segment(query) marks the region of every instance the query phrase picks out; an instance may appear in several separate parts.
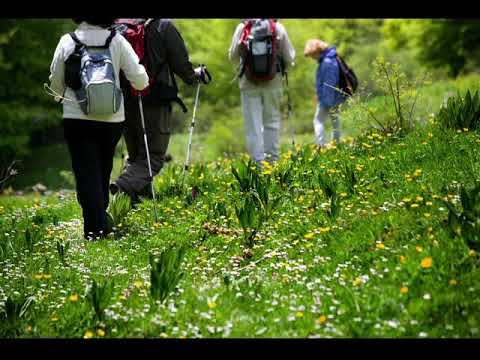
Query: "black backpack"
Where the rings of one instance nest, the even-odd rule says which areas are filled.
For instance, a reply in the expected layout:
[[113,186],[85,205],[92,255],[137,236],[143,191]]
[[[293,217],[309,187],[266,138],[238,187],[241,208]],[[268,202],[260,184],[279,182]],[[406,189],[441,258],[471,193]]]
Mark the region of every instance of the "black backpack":
[[358,88],[358,81],[357,77],[354,72],[347,64],[344,59],[337,54],[336,58],[339,65],[340,72],[339,81],[339,86],[341,90],[350,96],[352,96]]

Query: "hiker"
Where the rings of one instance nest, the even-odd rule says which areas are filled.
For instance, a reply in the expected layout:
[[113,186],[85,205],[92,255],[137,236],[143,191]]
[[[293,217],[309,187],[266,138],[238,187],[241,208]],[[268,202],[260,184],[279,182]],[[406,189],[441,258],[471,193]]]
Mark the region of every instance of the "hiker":
[[[51,64],[50,89],[58,102],[63,103],[63,120],[64,134],[68,147],[76,183],[77,198],[82,208],[84,221],[84,237],[89,240],[105,236],[112,231],[112,225],[108,219],[107,210],[109,202],[109,184],[115,148],[121,136],[125,119],[119,73],[121,69],[134,88],[141,90],[148,86],[148,76],[144,67],[139,64],[139,59],[132,47],[123,37],[106,29],[112,25],[114,19],[97,17],[80,17],[73,19],[78,26],[74,32],[62,36],[58,44]],[[110,87],[94,84],[87,89],[84,82],[89,80],[82,75],[99,75],[95,68],[101,70],[106,84],[110,83]],[[97,56],[103,60],[95,66],[87,66],[86,52],[93,57]],[[85,70],[80,77],[80,60],[83,64]],[[75,55],[81,53],[81,58]]]
[[[153,76],[147,94],[142,96],[143,109],[151,164],[152,176],[157,175],[170,157],[166,154],[171,134],[172,122],[172,102],[177,102],[186,113],[186,107],[178,96],[178,90],[174,74],[179,76],[187,85],[193,85],[204,79],[205,72],[203,67],[194,68],[189,60],[189,55],[184,40],[172,21],[168,19],[118,19],[115,27],[121,32],[126,30],[125,24],[133,25],[133,29],[139,29],[138,26],[144,26],[145,35],[144,50],[147,70]],[[124,136],[127,147],[128,157],[121,175],[110,186],[111,193],[124,192],[131,198],[133,204],[139,202],[141,197],[152,198],[151,181],[149,172],[141,122],[139,105],[137,97],[131,95],[130,87],[123,87],[125,99],[126,118]],[[142,48],[143,42],[136,45]]]
[[325,127],[325,123],[328,116],[331,117],[333,125],[333,139],[339,143],[341,134],[340,127],[340,118],[338,112],[338,106],[346,100],[346,96],[344,96],[339,88],[340,71],[337,56],[336,47],[332,46],[321,40],[315,39],[307,40],[304,51],[304,55],[318,61],[318,66],[316,75],[317,106],[313,122],[316,143],[319,148],[326,146]]
[[289,39],[286,29],[280,22],[270,19],[247,19],[238,25],[234,33],[229,51],[229,59],[233,62],[240,62],[239,84],[246,135],[247,149],[252,159],[261,166],[262,161],[274,162],[279,159],[280,148],[279,144],[281,111],[280,113],[280,105],[283,92],[282,75],[293,62],[295,57],[295,51]]

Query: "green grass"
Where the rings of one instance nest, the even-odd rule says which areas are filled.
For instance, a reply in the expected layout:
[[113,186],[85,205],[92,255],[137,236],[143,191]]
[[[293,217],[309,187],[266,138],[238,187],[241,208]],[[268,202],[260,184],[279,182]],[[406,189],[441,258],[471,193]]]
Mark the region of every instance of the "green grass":
[[[453,234],[448,224],[448,203],[459,211],[462,207],[460,199],[461,185],[471,190],[480,179],[480,132],[445,131],[429,121],[404,137],[384,136],[372,130],[346,142],[316,153],[313,146],[284,147],[281,160],[273,169],[267,168],[258,175],[270,197],[282,198],[269,217],[259,227],[252,246],[246,243],[235,209],[252,193],[241,192],[231,171],[246,156],[210,161],[197,157],[182,187],[182,157],[167,165],[162,175],[156,178],[159,222],[154,224],[152,201],[146,201],[130,212],[122,221],[114,238],[86,243],[82,238],[81,213],[72,191],[61,197],[55,193],[45,197],[0,197],[0,301],[32,295],[36,298],[19,320],[1,319],[0,335],[4,337],[411,337],[453,338],[458,337],[479,337],[480,317],[480,263],[478,243],[470,249],[465,238]],[[151,256],[157,258],[172,245],[186,249],[178,271],[173,265],[165,276],[165,284],[176,281],[175,270],[184,274],[164,303],[150,297]],[[330,203],[318,178],[330,179],[338,197],[338,215],[329,215]],[[96,313],[88,296],[94,279],[100,286],[110,279],[114,285],[95,304]],[[57,243],[69,244],[63,262],[57,251]],[[344,173],[345,165],[353,170],[357,182],[350,182]],[[170,152],[181,154],[183,149],[178,140]],[[192,196],[192,188],[197,188],[198,196]],[[310,142],[308,134],[302,141]]]

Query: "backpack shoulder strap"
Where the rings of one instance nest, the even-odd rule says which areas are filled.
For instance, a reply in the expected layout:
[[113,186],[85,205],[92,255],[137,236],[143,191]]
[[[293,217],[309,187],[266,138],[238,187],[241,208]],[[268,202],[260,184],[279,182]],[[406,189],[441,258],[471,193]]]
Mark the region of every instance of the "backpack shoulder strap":
[[116,31],[115,30],[111,30],[110,35],[107,37],[104,47],[107,48],[109,47],[111,42],[113,38],[116,34]]
[[69,34],[76,44],[77,45],[81,46],[84,45],[78,38],[74,32],[69,32]]

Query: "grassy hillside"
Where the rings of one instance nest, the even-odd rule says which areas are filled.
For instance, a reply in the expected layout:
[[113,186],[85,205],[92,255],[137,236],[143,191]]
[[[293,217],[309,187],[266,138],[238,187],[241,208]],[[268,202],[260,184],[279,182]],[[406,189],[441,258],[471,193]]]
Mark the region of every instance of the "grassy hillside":
[[[39,337],[478,337],[480,321],[479,245],[448,219],[451,208],[457,213],[467,210],[462,185],[469,194],[480,179],[480,132],[445,130],[428,121],[425,126],[402,137],[370,131],[351,141],[317,152],[309,145],[288,149],[276,167],[249,171],[244,159],[223,159],[203,164],[197,162],[182,184],[181,165],[170,164],[157,182],[159,222],[154,222],[152,201],[146,201],[118,222],[116,238],[87,243],[81,239],[80,212],[72,192],[28,199],[9,197],[0,197],[0,298],[5,306],[7,298],[17,304],[19,316],[22,296],[35,296],[19,318],[12,309],[0,325],[1,336]],[[170,246],[183,247],[184,255],[179,264],[175,262],[175,252],[163,258],[166,272],[154,272],[150,257],[157,258]],[[101,286],[108,280],[115,282],[92,295],[93,279]],[[164,292],[170,296],[162,303],[156,295]],[[239,172],[238,179],[232,174],[232,166]]]

